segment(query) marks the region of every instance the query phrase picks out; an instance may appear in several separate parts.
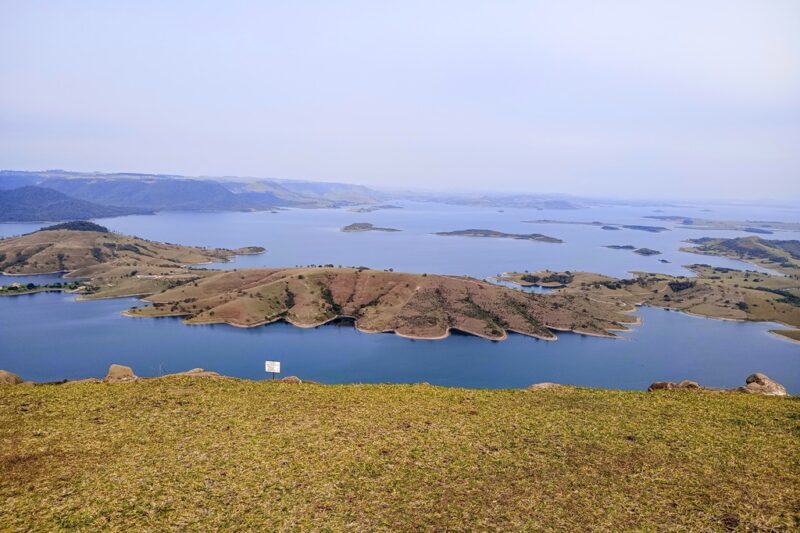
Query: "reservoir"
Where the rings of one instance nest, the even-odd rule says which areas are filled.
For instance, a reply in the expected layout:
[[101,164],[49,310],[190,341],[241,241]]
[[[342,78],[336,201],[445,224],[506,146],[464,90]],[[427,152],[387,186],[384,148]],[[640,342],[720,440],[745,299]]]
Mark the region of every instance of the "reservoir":
[[[760,370],[783,384],[793,393],[800,393],[800,345],[767,333],[781,325],[712,320],[651,308],[640,308],[637,313],[643,323],[616,340],[561,333],[556,343],[515,335],[500,343],[458,334],[441,341],[408,340],[391,334],[364,334],[349,326],[330,325],[306,330],[281,323],[248,330],[223,325],[188,327],[175,318],[137,319],[123,317],[119,312],[142,302],[128,299],[76,302],[73,296],[59,293],[0,298],[0,366],[34,382],[104,376],[110,363],[128,364],[141,376],[153,376],[200,367],[241,378],[264,379],[263,361],[281,360],[283,373],[326,383],[428,382],[440,385],[472,387],[520,387],[543,381],[626,389],[645,389],[652,381],[691,379],[709,386],[732,387],[742,385],[746,376]],[[402,208],[356,214],[345,209],[291,209],[273,213],[167,213],[96,220],[112,230],[166,242],[217,247],[264,246],[268,252],[213,267],[230,268],[324,264],[386,268],[410,272],[467,275],[482,279],[509,270],[587,270],[624,278],[633,270],[691,276],[683,265],[699,263],[742,269],[756,269],[751,265],[726,258],[697,255],[680,251],[686,239],[706,236],[733,237],[748,235],[738,231],[705,231],[674,227],[672,223],[642,218],[653,213],[701,216],[729,220],[799,220],[798,211],[724,207],[701,211],[696,207],[609,206],[575,210],[496,209],[426,203],[405,203]],[[432,233],[472,228],[488,229],[512,233],[541,233],[564,240],[563,245],[507,239],[436,236]],[[525,220],[545,220],[663,225],[669,230],[656,233],[633,230],[606,231],[596,226],[577,224],[529,224]],[[343,233],[340,228],[358,221],[402,230],[398,232]],[[60,280],[57,275],[0,277],[0,283],[49,283]],[[45,224],[0,224],[0,237],[34,231]],[[632,245],[660,250],[662,255],[643,257],[628,251],[605,248],[608,244]],[[780,232],[767,238],[799,239],[798,233]]]

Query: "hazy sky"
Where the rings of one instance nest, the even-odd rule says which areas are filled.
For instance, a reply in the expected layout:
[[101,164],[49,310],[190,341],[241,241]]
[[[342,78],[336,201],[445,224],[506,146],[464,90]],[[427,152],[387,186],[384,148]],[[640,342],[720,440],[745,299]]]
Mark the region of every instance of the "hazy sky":
[[800,198],[800,1],[532,1],[397,1],[167,2],[125,1],[0,2],[0,168],[157,172],[196,175],[235,175],[330,180],[405,187],[495,189],[613,195]]

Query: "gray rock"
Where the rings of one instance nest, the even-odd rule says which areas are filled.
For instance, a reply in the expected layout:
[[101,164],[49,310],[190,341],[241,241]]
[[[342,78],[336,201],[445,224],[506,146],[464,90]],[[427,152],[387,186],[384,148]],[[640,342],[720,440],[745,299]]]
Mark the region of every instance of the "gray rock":
[[22,383],[23,380],[17,375],[8,371],[4,370],[0,370],[0,385],[14,385]]
[[689,380],[683,380],[676,385],[677,388],[686,389],[700,389],[703,387],[697,383],[697,382]]
[[64,385],[68,385],[86,383],[100,383],[103,381],[97,378],[85,378],[87,379],[82,379],[69,381],[65,382]]
[[675,388],[675,384],[672,382],[659,381],[661,382],[654,382],[649,386],[648,391],[665,390],[672,390]]
[[527,387],[527,391],[543,390],[550,389],[561,389],[566,388],[564,385],[556,383],[548,382],[539,383],[533,384]]
[[131,368],[127,366],[112,364],[109,369],[104,382],[111,383],[118,383],[134,381],[138,379]]
[[299,378],[300,377],[295,376],[288,376],[278,380],[282,383],[295,384],[300,384],[304,382]]
[[746,378],[746,385],[737,390],[748,393],[776,396],[789,396],[784,386],[777,382],[771,379],[763,373],[755,373]]

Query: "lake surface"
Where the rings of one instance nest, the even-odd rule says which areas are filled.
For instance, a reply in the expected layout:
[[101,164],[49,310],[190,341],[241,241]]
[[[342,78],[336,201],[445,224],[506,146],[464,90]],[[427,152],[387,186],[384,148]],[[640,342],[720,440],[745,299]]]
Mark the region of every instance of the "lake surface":
[[[427,381],[436,384],[475,387],[521,387],[540,380],[603,387],[643,389],[653,381],[689,378],[711,386],[740,386],[748,374],[759,370],[785,384],[793,392],[800,393],[800,346],[767,333],[774,325],[702,319],[658,309],[639,309],[643,325],[624,335],[627,340],[612,340],[561,333],[559,342],[547,342],[516,335],[501,343],[456,334],[444,341],[413,341],[388,334],[363,334],[351,327],[327,326],[306,331],[283,323],[248,330],[224,326],[186,326],[176,319],[131,319],[118,312],[140,302],[128,299],[76,303],[71,295],[51,293],[0,298],[0,367],[37,381],[104,375],[110,363],[129,364],[139,375],[155,375],[201,367],[240,377],[263,378],[264,359],[282,360],[284,373],[329,383]],[[608,206],[577,210],[540,210],[480,208],[424,203],[403,203],[404,208],[356,214],[345,209],[288,210],[277,213],[167,213],[96,220],[115,231],[167,242],[218,247],[265,246],[266,254],[240,257],[218,268],[328,264],[486,277],[513,270],[585,270],[626,277],[632,270],[690,275],[681,265],[701,262],[724,267],[756,269],[752,265],[728,259],[679,252],[686,239],[706,236],[735,237],[749,234],[741,232],[675,229],[671,223],[642,218],[648,215],[676,215],[731,220],[800,220],[798,210],[711,206],[711,213],[693,206],[669,208]],[[563,245],[505,239],[433,236],[433,232],[480,228],[515,233],[541,233],[565,240]],[[670,231],[655,233],[632,230],[609,231],[588,225],[529,224],[522,221],[544,219],[666,226]],[[356,221],[403,230],[399,232],[342,233],[340,228]],[[603,248],[611,243],[658,249],[664,254],[645,258],[629,251]],[[35,231],[44,224],[0,224],[0,237]],[[53,275],[41,277],[0,277],[0,282],[49,283],[59,278]],[[778,232],[764,238],[799,239],[797,232]]]
[[497,342],[456,334],[439,341],[410,340],[390,334],[361,333],[351,326],[329,325],[307,330],[282,323],[248,329],[219,325],[189,326],[174,318],[138,319],[121,316],[119,311],[137,304],[135,298],[76,302],[73,296],[59,293],[42,293],[26,296],[0,298],[0,368],[9,369],[30,380],[45,381],[104,376],[110,363],[130,365],[138,375],[151,376],[201,367],[244,378],[265,379],[264,360],[281,360],[283,375],[295,375],[327,383],[426,382],[439,385],[494,388],[523,387],[536,382],[549,381],[599,387],[645,389],[652,381],[690,378],[706,385],[730,387],[742,385],[746,376],[758,370],[783,383],[792,393],[800,393],[800,352],[797,345],[773,337],[766,331],[776,325],[710,320],[652,308],[642,308],[637,312],[644,322],[619,340],[560,333],[558,341],[544,341],[513,334],[505,341]]
[[[756,267],[734,260],[679,252],[686,239],[706,236],[735,237],[751,234],[733,231],[707,232],[681,228],[659,233],[630,230],[607,231],[593,225],[529,224],[525,220],[551,219],[589,222],[593,221],[673,227],[671,223],[642,218],[648,215],[686,214],[706,218],[742,219],[800,220],[798,211],[767,211],[727,208],[720,212],[702,212],[696,208],[657,209],[652,207],[601,207],[573,210],[495,209],[426,203],[402,203],[403,209],[382,210],[369,213],[354,213],[344,209],[292,209],[276,213],[168,213],[100,219],[96,221],[115,231],[155,240],[182,244],[233,248],[252,245],[266,247],[266,254],[238,257],[233,262],[215,266],[221,268],[328,264],[444,274],[467,275],[481,278],[512,270],[587,270],[619,277],[629,276],[629,271],[647,271],[681,275],[690,274],[682,265],[700,262],[739,269]],[[541,233],[562,239],[562,244],[506,239],[437,236],[432,233],[470,228],[489,229],[512,233]],[[340,228],[354,222],[366,222],[403,231],[342,233]],[[0,237],[37,230],[43,224],[0,224]],[[645,257],[626,250],[613,250],[603,246],[616,244],[650,248],[661,251],[662,255]],[[779,232],[771,238],[800,239],[800,232]]]

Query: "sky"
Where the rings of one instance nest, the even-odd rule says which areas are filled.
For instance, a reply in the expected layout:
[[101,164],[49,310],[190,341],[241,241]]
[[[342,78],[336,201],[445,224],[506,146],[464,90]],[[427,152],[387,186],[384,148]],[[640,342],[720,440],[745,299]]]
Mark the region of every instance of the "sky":
[[354,182],[372,186],[445,190],[494,190],[649,198],[800,199],[800,2],[796,0],[546,1],[310,1],[272,2],[132,1],[0,1],[0,168],[146,172],[212,176],[230,175]]

